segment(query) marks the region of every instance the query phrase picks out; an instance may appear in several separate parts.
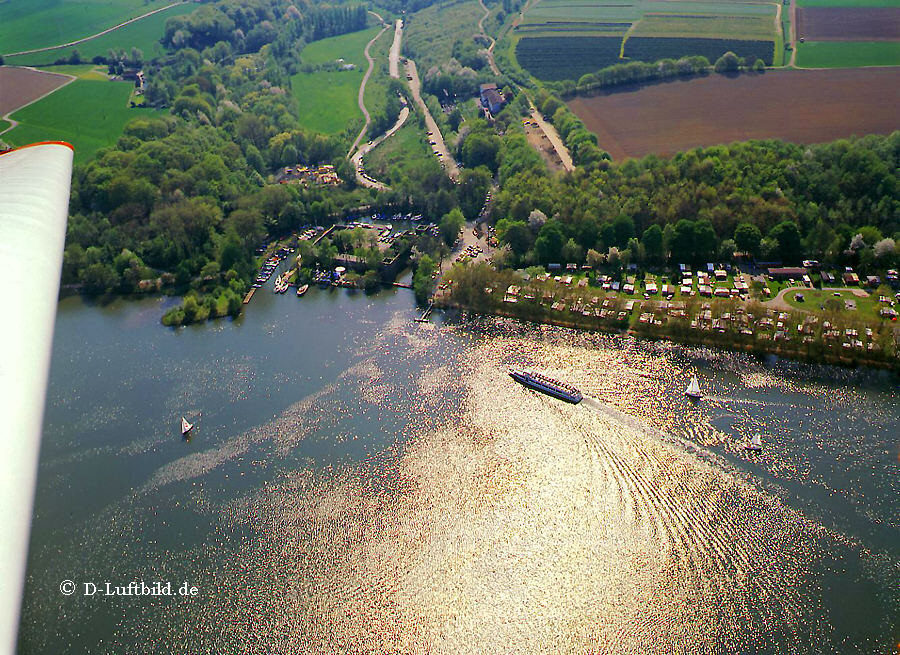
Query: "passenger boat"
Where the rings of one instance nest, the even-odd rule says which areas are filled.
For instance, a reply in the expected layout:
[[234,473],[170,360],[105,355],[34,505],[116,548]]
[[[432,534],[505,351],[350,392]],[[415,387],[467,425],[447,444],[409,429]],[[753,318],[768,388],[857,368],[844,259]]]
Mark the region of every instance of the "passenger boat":
[[296,296],[297,295],[299,297],[304,295],[307,291],[309,287],[308,283],[303,285],[297,288]]
[[181,432],[183,436],[193,429],[194,425],[188,422],[185,417],[182,417],[181,424]]
[[692,377],[690,382],[684,393],[690,398],[699,399],[703,396],[702,395],[696,375],[692,376]]
[[508,374],[516,381],[525,386],[568,402],[575,404],[579,403],[583,397],[580,391],[576,388],[568,384],[538,373],[526,370],[515,370],[511,369]]

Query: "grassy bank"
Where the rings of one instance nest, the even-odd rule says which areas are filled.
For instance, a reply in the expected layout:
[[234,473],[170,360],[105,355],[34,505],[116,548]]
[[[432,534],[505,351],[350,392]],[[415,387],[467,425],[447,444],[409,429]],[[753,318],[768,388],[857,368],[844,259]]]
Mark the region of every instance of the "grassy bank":
[[666,339],[682,343],[766,354],[807,361],[843,365],[863,365],[900,371],[895,323],[866,314],[852,314],[835,308],[781,311],[754,301],[694,297],[679,301],[630,299],[592,287],[560,285],[552,279],[525,283],[512,271],[493,271],[487,267],[455,267],[445,279],[451,287],[436,297],[436,305],[580,329],[632,334],[655,339]]

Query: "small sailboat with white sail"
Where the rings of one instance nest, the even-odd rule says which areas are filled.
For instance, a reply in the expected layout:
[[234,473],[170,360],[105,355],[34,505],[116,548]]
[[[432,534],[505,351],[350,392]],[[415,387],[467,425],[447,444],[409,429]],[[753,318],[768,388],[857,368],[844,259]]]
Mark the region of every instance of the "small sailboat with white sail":
[[750,441],[743,446],[743,449],[747,451],[758,452],[763,450],[761,435],[755,434],[750,440]]
[[181,434],[186,435],[193,429],[194,425],[188,422],[184,415],[181,420]]
[[696,375],[693,375],[689,384],[684,393],[687,396],[694,399],[700,399],[702,395]]

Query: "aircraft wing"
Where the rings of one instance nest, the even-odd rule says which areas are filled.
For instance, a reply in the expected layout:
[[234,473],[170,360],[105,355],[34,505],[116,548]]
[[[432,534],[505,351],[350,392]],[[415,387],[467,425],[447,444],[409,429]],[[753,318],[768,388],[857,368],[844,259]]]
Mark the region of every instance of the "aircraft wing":
[[3,523],[0,533],[0,653],[14,653],[27,556],[44,407],[67,221],[73,157],[72,145],[60,142],[38,144],[0,153],[0,294],[5,316],[0,319],[0,513]]

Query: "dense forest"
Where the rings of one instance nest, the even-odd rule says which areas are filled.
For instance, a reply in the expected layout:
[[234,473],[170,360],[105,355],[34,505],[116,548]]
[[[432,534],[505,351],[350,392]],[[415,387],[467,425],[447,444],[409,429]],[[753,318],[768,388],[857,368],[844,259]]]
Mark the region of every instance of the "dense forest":
[[[165,59],[148,63],[147,103],[169,109],[168,116],[131,120],[115,146],[100,151],[94,161],[75,169],[62,283],[76,285],[90,293],[150,291],[163,287],[193,291],[212,316],[239,311],[238,297],[246,291],[256,269],[254,250],[270,236],[283,234],[307,224],[329,224],[354,207],[365,204],[417,207],[440,217],[458,205],[458,193],[471,196],[471,184],[462,184],[459,191],[437,167],[409,177],[402,185],[376,198],[370,191],[356,188],[352,167],[344,156],[352,138],[349,133],[327,137],[298,128],[297,102],[290,92],[290,76],[302,63],[302,48],[308,41],[365,27],[366,13],[362,6],[317,7],[278,0],[225,0],[168,21],[164,41],[170,50]],[[299,163],[316,164],[333,162],[344,184],[338,187],[273,186],[270,175],[278,168]],[[388,90],[395,102],[387,107],[385,120],[393,120],[399,111],[394,84]]]
[[900,238],[900,198],[896,174],[900,159],[900,131],[888,136],[870,136],[809,147],[776,141],[756,141],[691,150],[667,159],[653,155],[616,164],[602,160],[560,178],[527,172],[511,176],[497,195],[493,208],[499,238],[510,246],[512,265],[604,261],[694,263],[730,260],[739,251],[762,260],[792,264],[806,258],[838,264],[887,267],[896,264],[895,241]]

